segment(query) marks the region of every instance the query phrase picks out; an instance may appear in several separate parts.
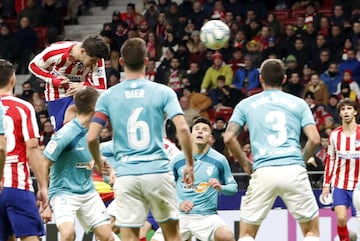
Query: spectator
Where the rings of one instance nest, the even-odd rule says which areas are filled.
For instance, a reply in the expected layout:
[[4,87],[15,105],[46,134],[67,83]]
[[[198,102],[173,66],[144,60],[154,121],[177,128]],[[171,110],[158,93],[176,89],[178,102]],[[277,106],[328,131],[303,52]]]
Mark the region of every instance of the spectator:
[[352,71],[350,70],[345,70],[343,74],[342,81],[338,84],[337,93],[337,94],[340,93],[341,82],[342,83],[348,83],[351,90],[351,91],[355,92],[357,99],[360,100],[360,90],[359,86],[357,82],[353,81],[352,76]]
[[165,50],[164,57],[161,62],[159,66],[157,68],[156,76],[155,78],[156,82],[165,83],[164,76],[167,71],[169,71],[170,67],[171,60],[174,56],[175,58],[175,51],[170,48],[169,48]]
[[313,25],[315,29],[319,29],[320,25],[320,19],[322,15],[318,13],[316,7],[314,3],[310,2],[311,3],[307,4],[305,11],[305,23],[307,27],[308,27],[310,23],[313,24]]
[[353,22],[352,29],[352,31],[349,36],[352,42],[353,46],[357,46],[359,42],[360,38],[360,17],[358,20]]
[[147,36],[146,47],[147,45],[147,54],[148,58],[153,59],[156,61],[159,61],[161,56],[162,56],[162,47],[160,43],[157,40],[154,32],[149,32]]
[[213,124],[212,134],[214,138],[214,142],[212,146],[215,150],[221,153],[227,157],[228,156],[227,154],[226,147],[223,140],[223,134],[225,133],[226,127],[227,122],[224,117],[220,116],[219,116],[217,117],[216,117],[214,125]]
[[320,61],[320,52],[323,50],[328,49],[327,41],[326,40],[325,35],[319,33],[318,35],[317,33],[316,39],[312,44],[310,47],[311,51],[310,54],[311,60],[314,65],[319,65]]
[[246,45],[248,42],[246,38],[246,36],[245,31],[240,29],[240,30],[236,32],[232,41],[232,45],[234,48],[238,48],[245,51]]
[[146,66],[145,74],[145,78],[151,81],[155,81],[156,71],[156,63],[154,59],[149,59],[149,61],[147,65]]
[[43,131],[40,132],[40,136],[39,143],[41,149],[44,150],[46,145],[47,145],[51,138],[55,133],[53,125],[52,125],[50,120],[46,120],[43,124],[43,128],[42,126]]
[[344,20],[346,19],[344,11],[342,4],[337,4],[333,6],[333,11],[330,17],[329,18],[331,25],[343,26],[344,24]]
[[296,38],[293,46],[289,51],[290,54],[294,55],[297,61],[299,68],[303,68],[305,64],[309,63],[310,58],[307,50],[305,46],[303,38],[299,37],[297,38]]
[[329,101],[326,107],[327,112],[334,118],[334,123],[337,125],[341,124],[341,120],[337,111],[337,105],[339,101],[338,95],[334,94],[331,94],[329,98]]
[[260,50],[260,46],[258,42],[254,40],[252,40],[246,44],[246,48],[244,52],[245,54],[250,56],[252,61],[252,64],[254,68],[258,68],[260,66],[262,59],[262,55]]
[[110,58],[112,67],[118,70],[119,69],[119,65],[118,61],[120,52],[120,49],[122,45],[128,38],[128,31],[127,24],[123,22],[119,24],[118,24],[116,28],[116,30],[111,39],[110,50],[111,50],[110,54]]
[[184,70],[190,69],[189,68],[189,58],[190,54],[185,42],[180,42],[178,46],[178,48],[176,52],[176,55],[180,62],[180,64]]
[[195,109],[190,107],[190,101],[188,96],[183,96],[181,97],[180,98],[180,104],[184,113],[184,117],[189,127],[191,127],[194,119],[200,116],[200,115],[199,111]]
[[202,4],[200,0],[195,0],[193,3],[192,10],[193,10],[191,14],[188,17],[188,19],[191,19],[194,23],[197,30],[201,30],[200,29],[204,22],[204,20],[206,17],[206,15],[204,11],[203,12]]
[[328,69],[331,61],[331,59],[335,59],[330,56],[331,54],[329,50],[328,49],[324,49],[320,51],[318,59],[315,62],[313,66],[314,66],[314,71],[319,74],[322,73]]
[[141,21],[140,19],[139,25],[137,27],[137,35],[141,38],[145,40],[147,40],[147,37],[150,31],[149,26],[147,20],[143,19]]
[[288,78],[287,83],[284,85],[283,90],[284,91],[291,94],[303,99],[304,87],[300,82],[300,76],[298,72],[292,72]]
[[15,33],[16,40],[19,47],[19,56],[17,59],[18,66],[16,72],[18,74],[27,74],[29,73],[28,69],[28,65],[30,61],[34,56],[36,52],[37,48],[39,44],[39,40],[36,33],[34,29],[30,27],[30,22],[28,18],[23,16],[20,22],[20,28],[17,29]]
[[328,89],[324,82],[321,80],[320,79],[318,74],[314,73],[311,76],[310,82],[305,86],[304,92],[306,93],[309,91],[311,91],[313,93],[317,104],[321,104],[325,105],[328,103],[329,95]]
[[268,40],[268,47],[264,50],[262,52],[262,59],[263,61],[269,58],[271,57],[269,56],[275,55],[277,59],[278,58],[280,54],[279,55],[278,46],[274,37],[269,37]]
[[343,47],[343,44],[345,40],[345,36],[343,32],[342,25],[332,25],[330,31],[330,35],[329,35],[327,40],[331,55],[332,58],[336,58],[336,55],[337,51]]
[[20,53],[20,48],[17,41],[16,37],[12,32],[9,26],[5,24],[0,26],[0,57],[9,61],[13,63],[15,63],[15,61],[18,57]]
[[216,88],[217,84],[217,77],[221,74],[225,76],[226,78],[226,85],[230,85],[233,77],[233,73],[231,67],[224,64],[222,55],[218,52],[215,52],[212,56],[213,64],[206,72],[201,85],[201,93],[206,93],[209,89],[214,88]]
[[57,5],[57,0],[45,0],[45,2],[42,8],[41,7],[40,22],[40,26],[47,27],[48,27],[48,41],[49,43],[53,43],[57,41],[58,40],[58,36],[62,33],[62,17],[61,10]]
[[187,77],[189,81],[189,86],[192,91],[199,92],[201,91],[201,85],[204,75],[204,73],[200,71],[199,64],[195,62],[191,62],[189,71],[187,75]]
[[233,81],[232,79],[232,84],[236,89],[241,90],[242,93],[247,96],[251,95],[251,93],[261,88],[260,82],[259,79],[259,73],[258,69],[253,66],[253,63],[250,55],[245,55],[244,60],[244,67],[239,69],[234,76]]
[[127,5],[126,12],[122,13],[120,16],[121,20],[126,23],[129,29],[135,29],[136,25],[135,24],[135,18],[140,14],[136,12],[135,8],[135,4],[133,3],[128,3]]
[[201,42],[200,37],[200,31],[196,30],[192,32],[191,35],[190,39],[187,42],[186,40],[186,45],[189,50],[190,53],[196,53],[198,50],[198,42],[199,44]]
[[294,30],[296,35],[301,35],[301,36],[305,34],[306,28],[305,22],[305,18],[302,14],[301,16],[297,16],[296,19],[294,26]]
[[290,55],[287,56],[285,60],[286,72],[286,74],[288,78],[290,77],[291,73],[296,72],[297,72],[302,68],[299,68],[296,57],[295,56],[290,54]]
[[338,70],[338,66],[336,62],[330,62],[330,63],[327,70],[323,72],[320,76],[320,79],[326,84],[328,88],[329,94],[337,94],[338,92],[338,85],[340,84],[341,80],[341,76]]
[[267,25],[270,29],[270,36],[279,37],[281,32],[281,23],[276,19],[276,15],[273,13],[268,13],[268,15],[265,21],[265,25]]
[[147,20],[149,27],[151,31],[155,31],[155,30],[157,23],[157,17],[158,9],[156,4],[155,1],[149,1],[148,4],[148,6],[144,14],[143,15],[146,20]]
[[200,115],[201,116],[206,118],[209,119],[208,109],[210,108],[212,103],[211,99],[207,96],[203,94],[192,91],[187,87],[185,87],[184,86],[182,95],[189,98],[189,102],[190,108],[194,109],[199,111]]
[[39,7],[36,5],[35,0],[27,0],[25,8],[21,10],[17,16],[16,25],[18,27],[20,27],[20,21],[23,17],[27,17],[29,19],[30,25],[33,28],[38,26],[39,24],[40,18],[39,20],[40,14],[41,12]]
[[208,95],[212,101],[212,106],[216,113],[222,110],[232,110],[235,106],[244,96],[239,90],[232,88],[230,88],[230,86],[225,85],[225,76],[223,75],[219,75],[217,79],[217,88],[213,89],[210,89]]
[[186,73],[185,71],[180,64],[178,57],[173,57],[170,61],[170,68],[165,72],[163,77],[163,81],[159,80],[161,79],[157,80],[157,81],[169,86],[171,88],[176,92],[178,93],[180,90],[182,86],[181,84],[182,82],[182,78],[185,77]]
[[279,42],[278,40],[279,51],[280,55],[279,58],[283,58],[287,56],[289,53],[289,51],[293,45],[293,44],[295,40],[295,33],[293,24],[288,24],[286,25],[285,26],[285,30],[283,36],[281,36]]
[[326,16],[322,16],[320,19],[320,26],[318,32],[318,33],[323,35],[327,37],[328,36],[330,35],[330,22],[328,17]]
[[338,95],[338,99],[341,100],[347,98],[348,98],[354,101],[358,102],[358,100],[356,94],[353,90],[351,90],[349,83],[345,82],[342,82],[340,86],[340,93]]
[[231,66],[232,69],[234,74],[236,74],[236,73],[240,68],[244,66],[244,62],[243,53],[242,49],[238,47],[236,47],[232,49],[232,58],[226,63]]
[[339,66],[339,70],[340,74],[343,74],[345,70],[351,70],[352,72],[352,76],[353,80],[360,84],[360,60],[359,62],[356,58],[355,51],[354,49],[348,49],[347,54],[347,60],[343,61]]
[[165,33],[166,17],[165,12],[159,12],[157,19],[157,23],[155,27],[155,31],[157,39],[161,42],[163,42],[165,37]]
[[117,31],[117,27],[121,22],[122,24],[122,19],[121,21],[120,16],[121,13],[118,11],[114,11],[112,15],[112,19],[110,23],[107,24],[110,24],[112,33],[114,33]]

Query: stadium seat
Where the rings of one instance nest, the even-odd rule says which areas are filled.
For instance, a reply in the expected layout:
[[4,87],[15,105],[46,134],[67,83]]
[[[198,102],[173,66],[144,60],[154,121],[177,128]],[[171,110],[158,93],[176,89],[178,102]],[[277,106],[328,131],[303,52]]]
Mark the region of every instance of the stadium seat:
[[297,18],[299,16],[305,16],[305,10],[301,9],[297,10],[292,10],[291,15],[292,18]]
[[276,17],[277,21],[280,21],[281,22],[285,20],[289,19],[290,15],[290,10],[275,10],[272,12]]
[[39,41],[38,48],[36,49],[40,50],[44,49],[48,44],[48,28],[46,27],[36,27],[34,29],[38,37]]

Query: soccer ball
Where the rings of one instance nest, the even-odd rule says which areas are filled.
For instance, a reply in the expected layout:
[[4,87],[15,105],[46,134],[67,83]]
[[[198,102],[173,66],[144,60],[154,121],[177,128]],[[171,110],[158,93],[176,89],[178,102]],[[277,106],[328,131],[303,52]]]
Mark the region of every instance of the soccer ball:
[[203,25],[200,31],[200,38],[207,48],[211,49],[216,50],[220,49],[224,47],[228,41],[230,37],[230,30],[228,26],[223,22],[220,20],[211,20],[209,21]]

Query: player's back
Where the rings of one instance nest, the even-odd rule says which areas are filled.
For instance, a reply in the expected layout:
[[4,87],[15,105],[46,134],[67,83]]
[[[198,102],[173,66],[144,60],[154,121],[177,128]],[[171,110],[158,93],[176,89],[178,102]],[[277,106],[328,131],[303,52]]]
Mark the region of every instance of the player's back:
[[33,138],[39,138],[39,131],[37,123],[35,111],[32,105],[28,102],[13,96],[7,96],[3,95],[1,99],[4,109],[5,116],[4,118],[5,134],[7,142],[7,154],[4,172],[4,187],[11,187],[20,189],[33,191],[32,182],[30,176],[30,170],[26,154],[26,142]]
[[[95,111],[104,112],[110,119],[114,134],[114,145],[115,161],[121,163],[116,175],[159,173],[169,171],[169,167],[168,158],[164,150],[163,135],[164,137],[164,118],[166,113],[168,118],[171,118],[178,114],[182,114],[182,111],[174,91],[167,86],[159,84],[143,79],[127,80],[111,88],[100,97]],[[126,169],[121,166],[126,166]]]
[[234,121],[242,125],[247,124],[249,128],[251,147],[254,157],[254,169],[264,166],[293,165],[293,164],[304,165],[301,152],[300,139],[301,128],[309,124],[314,124],[313,117],[309,108],[304,100],[289,94],[283,92],[279,90],[267,90],[252,96],[240,102],[236,107],[230,121]]

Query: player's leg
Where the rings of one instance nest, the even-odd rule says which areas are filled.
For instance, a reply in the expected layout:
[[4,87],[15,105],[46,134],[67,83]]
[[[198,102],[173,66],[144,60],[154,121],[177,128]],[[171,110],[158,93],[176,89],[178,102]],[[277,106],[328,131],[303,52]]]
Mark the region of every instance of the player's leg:
[[115,225],[121,228],[120,229],[121,237],[122,241],[139,241],[139,230],[143,225],[148,215],[149,211],[149,205],[145,199],[142,190],[141,183],[143,180],[143,175],[139,176],[125,176],[117,177],[114,185],[116,209],[117,209]]
[[77,215],[79,221],[86,232],[93,231],[99,241],[114,241],[114,239],[111,228],[110,219],[106,209],[105,205],[97,192],[93,192],[87,194],[81,195],[81,199],[84,201],[80,208]]
[[347,209],[348,207],[352,207],[352,193],[351,191],[337,188],[334,188],[333,193],[333,207],[336,215],[337,221],[337,230],[340,241],[348,241],[350,240],[349,231],[347,225],[348,218]]
[[281,167],[282,171],[277,173],[282,173],[282,179],[288,182],[282,182],[281,184],[279,196],[280,196],[286,205],[289,211],[297,221],[298,221],[306,241],[319,241],[319,221],[318,214],[319,216],[318,206],[314,195],[311,186],[306,170],[304,167],[297,165],[287,166]]
[[[0,240],[12,240],[14,235],[22,240],[37,241],[39,240],[39,236],[43,236],[45,233],[44,226],[37,207],[36,204],[36,197],[34,193],[30,191],[23,190],[11,188],[3,188],[0,201],[1,201],[2,207],[6,206],[6,210],[2,208],[0,212],[2,217],[0,221],[6,220],[6,222],[0,224],[1,228],[0,229]],[[4,215],[7,215],[6,219],[3,219]]]
[[146,241],[146,236],[148,232],[152,229],[152,226],[150,222],[146,221],[145,220],[144,226],[140,228],[139,235],[139,241]]
[[234,235],[232,231],[231,231],[229,227],[225,226],[221,226],[217,228],[214,235],[214,240],[217,241],[234,241]]
[[177,205],[176,195],[176,191],[174,187],[174,178],[172,173],[163,173],[159,174],[142,175],[142,190],[146,190],[144,194],[148,203],[150,204],[153,216],[158,223],[162,230],[164,237],[166,241],[180,241],[181,239],[179,225],[178,221],[179,217],[179,213]]
[[353,204],[356,210],[356,217],[358,225],[358,231],[360,231],[360,189],[356,188],[355,189],[353,193]]
[[74,221],[67,221],[63,220],[65,221],[59,221],[59,225],[57,225],[58,231],[60,234],[60,240],[63,241],[71,241],[75,240],[75,228]]
[[275,173],[282,173],[277,170],[278,167],[264,167],[256,170],[251,176],[250,182],[245,195],[242,199],[241,204],[240,226],[239,241],[254,240],[259,228],[261,223],[265,218],[272,207],[274,203],[277,196],[276,190],[278,183],[284,181]]

